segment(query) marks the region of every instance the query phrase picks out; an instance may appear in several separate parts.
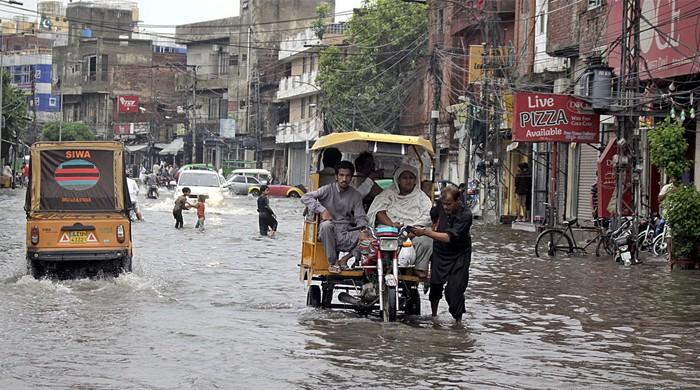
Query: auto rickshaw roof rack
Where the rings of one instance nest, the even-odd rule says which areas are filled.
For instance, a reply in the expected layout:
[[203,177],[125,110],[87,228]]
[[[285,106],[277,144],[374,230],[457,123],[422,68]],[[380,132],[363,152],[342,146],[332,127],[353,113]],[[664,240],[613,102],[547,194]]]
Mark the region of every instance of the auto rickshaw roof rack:
[[[375,143],[374,148],[378,148],[382,144],[411,145],[423,149],[432,157],[434,153],[431,143],[427,140],[421,137],[379,133],[374,133],[354,131],[350,132],[338,132],[323,136],[316,140],[311,149],[316,151],[330,147],[338,147],[346,150],[350,144]],[[376,152],[379,150],[368,150]]]

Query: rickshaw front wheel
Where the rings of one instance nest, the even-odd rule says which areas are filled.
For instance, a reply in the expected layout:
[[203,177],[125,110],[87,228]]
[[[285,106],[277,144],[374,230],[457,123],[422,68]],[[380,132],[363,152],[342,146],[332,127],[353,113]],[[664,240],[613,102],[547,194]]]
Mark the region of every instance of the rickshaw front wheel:
[[307,298],[306,305],[315,308],[321,307],[321,291],[319,285],[311,285],[308,290],[307,294]]
[[321,306],[324,308],[330,308],[331,306],[333,295],[334,286],[332,283],[328,282],[323,282],[322,285],[322,297]]
[[386,299],[384,303],[385,307],[384,315],[385,321],[393,322],[396,321],[397,313],[397,306],[396,299],[397,289],[395,286],[393,287],[386,286]]

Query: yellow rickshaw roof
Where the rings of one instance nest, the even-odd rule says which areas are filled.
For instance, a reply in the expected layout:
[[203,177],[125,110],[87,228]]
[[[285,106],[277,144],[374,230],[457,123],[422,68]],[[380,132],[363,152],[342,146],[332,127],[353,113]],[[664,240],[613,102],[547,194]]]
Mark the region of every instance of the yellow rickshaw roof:
[[431,143],[427,140],[421,137],[389,134],[353,131],[351,132],[339,132],[323,136],[317,139],[310,150],[318,150],[330,147],[338,147],[343,144],[355,142],[378,142],[399,144],[412,145],[423,149],[433,156],[433,149]]

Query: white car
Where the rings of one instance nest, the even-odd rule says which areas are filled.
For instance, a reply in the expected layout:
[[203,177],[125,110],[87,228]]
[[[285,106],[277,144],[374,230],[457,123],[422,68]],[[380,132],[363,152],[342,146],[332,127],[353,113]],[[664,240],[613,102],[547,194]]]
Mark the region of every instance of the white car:
[[219,204],[223,202],[224,198],[224,192],[227,191],[225,178],[214,171],[204,170],[187,170],[182,172],[179,176],[176,189],[176,196],[182,195],[182,189],[187,186],[191,191],[188,201],[194,204],[200,195],[205,195],[208,203]]

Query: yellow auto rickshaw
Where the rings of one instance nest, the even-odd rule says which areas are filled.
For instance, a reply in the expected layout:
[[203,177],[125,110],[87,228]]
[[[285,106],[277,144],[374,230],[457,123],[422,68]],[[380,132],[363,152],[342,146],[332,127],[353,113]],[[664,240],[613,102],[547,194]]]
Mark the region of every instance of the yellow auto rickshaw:
[[107,141],[77,142],[36,142],[31,149],[29,185],[26,193],[25,208],[27,219],[26,233],[27,265],[29,273],[35,277],[51,274],[66,276],[87,273],[131,271],[132,248],[130,212],[132,205],[129,195],[124,166],[124,149],[122,143]]
[[[300,270],[300,279],[307,287],[307,305],[312,307],[353,309],[364,314],[378,313],[385,321],[395,321],[398,313],[418,316],[421,308],[418,286],[422,280],[414,273],[412,267],[398,266],[397,255],[403,248],[408,232],[398,228],[377,226],[368,228],[373,243],[377,244],[376,264],[370,264],[356,259],[352,268],[338,273],[331,273],[322,245],[318,240],[319,216],[307,215],[304,223]],[[318,139],[311,148],[315,168],[309,179],[309,191],[316,191],[320,185],[329,183],[329,174],[321,170],[320,155],[328,148],[338,148],[343,155],[343,159],[352,161],[361,152],[372,152],[377,168],[384,171],[384,179],[374,180],[384,188],[392,183],[392,172],[402,164],[407,163],[419,169],[421,189],[432,199],[433,195],[433,183],[430,179],[432,164],[433,150],[429,141],[420,137],[354,131],[327,135]],[[334,302],[334,291],[339,291],[338,302]]]

